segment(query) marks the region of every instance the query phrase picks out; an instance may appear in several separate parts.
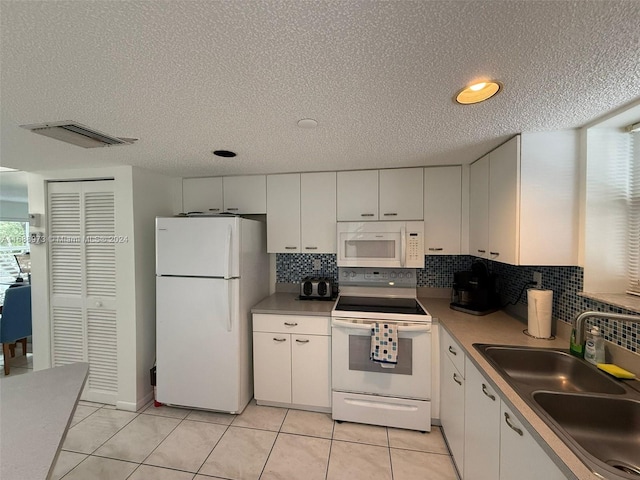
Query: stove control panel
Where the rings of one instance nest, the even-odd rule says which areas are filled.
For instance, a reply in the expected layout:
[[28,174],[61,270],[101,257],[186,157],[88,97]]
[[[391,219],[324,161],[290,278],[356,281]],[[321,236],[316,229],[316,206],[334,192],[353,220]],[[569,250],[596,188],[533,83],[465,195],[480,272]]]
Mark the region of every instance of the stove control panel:
[[388,268],[359,268],[339,267],[339,281],[341,285],[348,286],[371,286],[390,287],[415,288],[417,285],[417,275],[415,269],[408,269],[404,268],[400,269]]

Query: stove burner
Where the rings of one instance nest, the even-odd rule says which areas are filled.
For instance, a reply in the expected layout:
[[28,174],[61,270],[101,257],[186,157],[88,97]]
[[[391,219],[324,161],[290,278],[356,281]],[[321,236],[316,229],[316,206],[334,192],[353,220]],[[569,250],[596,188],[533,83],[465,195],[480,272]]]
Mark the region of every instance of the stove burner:
[[335,308],[336,311],[346,311],[367,312],[414,315],[428,315],[414,298],[398,298],[376,297],[341,296]]

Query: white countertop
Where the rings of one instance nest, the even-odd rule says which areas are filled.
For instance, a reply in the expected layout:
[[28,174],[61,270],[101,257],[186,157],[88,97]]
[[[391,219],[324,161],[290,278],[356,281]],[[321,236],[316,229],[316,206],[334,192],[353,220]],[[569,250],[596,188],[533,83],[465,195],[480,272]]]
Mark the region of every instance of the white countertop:
[[75,363],[68,365],[5,378],[0,381],[0,479],[5,480],[46,480],[50,474],[65,437],[88,373],[89,364],[85,363]]

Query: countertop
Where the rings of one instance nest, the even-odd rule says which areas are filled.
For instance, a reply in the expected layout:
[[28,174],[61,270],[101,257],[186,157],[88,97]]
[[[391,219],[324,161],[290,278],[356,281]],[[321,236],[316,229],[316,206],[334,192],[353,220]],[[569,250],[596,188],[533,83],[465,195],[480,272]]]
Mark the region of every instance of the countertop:
[[475,316],[451,310],[448,299],[418,298],[432,315],[457,341],[464,350],[468,358],[476,365],[493,387],[500,391],[502,397],[520,418],[527,429],[554,461],[569,478],[574,477],[581,480],[603,480],[600,476],[593,473],[521,398],[513,389],[473,346],[473,343],[483,343],[513,345],[549,348],[568,349],[569,338],[557,338],[553,340],[539,340],[527,336],[522,332],[527,326],[502,311],[483,316]]
[[87,376],[89,365],[85,363],[76,363],[6,378],[0,380],[0,417],[2,425],[0,432],[0,479],[5,480],[43,480],[49,477],[70,423]]
[[335,300],[330,301],[324,300],[299,300],[297,294],[289,293],[274,293],[257,304],[251,309],[251,313],[279,314],[302,315],[307,315],[330,316]]

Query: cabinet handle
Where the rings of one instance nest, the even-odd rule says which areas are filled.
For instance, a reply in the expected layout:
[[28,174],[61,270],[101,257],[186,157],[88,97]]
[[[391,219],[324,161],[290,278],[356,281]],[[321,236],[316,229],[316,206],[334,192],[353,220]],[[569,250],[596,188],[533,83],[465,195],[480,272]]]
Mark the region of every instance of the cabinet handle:
[[453,348],[452,346],[449,346],[448,349],[451,354],[456,355],[457,355],[457,353]]
[[232,211],[236,211],[239,209],[237,208],[230,208],[232,207],[228,208],[225,210]]
[[482,391],[484,394],[485,395],[493,401],[497,400],[496,399],[495,395],[492,394],[488,392],[486,384],[483,383],[482,386]]
[[453,375],[453,380],[458,384],[461,386],[462,385],[462,381],[458,380],[457,374],[455,372]]
[[296,342],[299,343],[309,343],[310,340],[306,339],[304,340],[296,339]]
[[444,249],[439,247],[433,248],[435,247],[431,247],[427,250],[432,251],[441,251]]
[[311,246],[313,247],[305,247],[305,249],[310,250],[316,250],[319,248],[315,246]]
[[364,213],[360,215],[363,217],[372,217],[375,215],[372,213]]
[[387,216],[396,216],[399,214],[395,213],[385,213],[382,215]]
[[285,249],[290,250],[294,250],[298,248],[294,246],[293,246],[285,246]]
[[523,436],[523,431],[519,428],[514,425],[513,424],[510,419],[509,415],[506,411],[504,414],[505,418],[505,421],[510,428],[515,431],[518,435]]
[[210,208],[207,210],[212,211],[220,211],[220,209],[218,208]]
[[278,338],[274,337],[273,340],[277,342],[285,342],[286,340],[286,338]]
[[491,251],[489,253],[492,255],[499,256],[499,252],[495,252]]
[[296,322],[284,322],[284,325],[291,327],[297,326],[299,324]]
[[480,249],[476,250],[480,253],[486,253],[486,250]]

